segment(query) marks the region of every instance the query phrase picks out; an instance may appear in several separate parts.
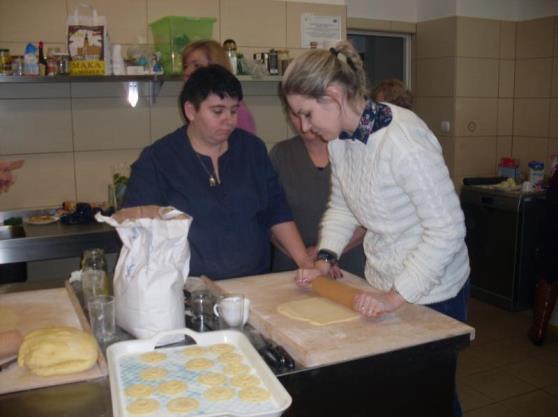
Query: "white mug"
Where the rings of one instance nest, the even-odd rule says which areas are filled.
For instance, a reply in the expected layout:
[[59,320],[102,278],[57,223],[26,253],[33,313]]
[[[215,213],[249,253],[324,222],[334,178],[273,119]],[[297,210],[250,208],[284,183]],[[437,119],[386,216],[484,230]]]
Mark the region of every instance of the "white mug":
[[248,322],[250,304],[250,300],[241,295],[228,295],[223,297],[215,304],[213,309],[216,316],[222,318],[227,325],[232,328],[241,328]]

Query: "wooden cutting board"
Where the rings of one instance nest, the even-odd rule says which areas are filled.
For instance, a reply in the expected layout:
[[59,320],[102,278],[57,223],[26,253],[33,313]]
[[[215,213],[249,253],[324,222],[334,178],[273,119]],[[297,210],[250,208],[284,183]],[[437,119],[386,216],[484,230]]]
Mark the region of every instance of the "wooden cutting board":
[[[24,335],[35,329],[54,326],[70,326],[90,332],[89,326],[73,292],[68,287],[44,290],[0,294],[0,309],[8,309],[15,314],[15,320],[14,327]],[[106,363],[102,355],[99,355],[99,360],[94,367],[84,372],[68,375],[42,377],[34,375],[27,370],[15,364],[0,372],[0,394],[93,379],[107,375]]]
[[[305,367],[315,367],[378,354],[468,333],[474,339],[474,328],[426,307],[415,305],[406,305],[395,312],[379,318],[360,318],[353,321],[323,326],[317,326],[280,315],[276,310],[278,305],[286,302],[316,296],[311,293],[298,288],[294,282],[294,272],[285,272],[213,282],[217,289],[225,293],[242,293],[251,300],[251,306],[249,322],[266,337],[285,348],[294,359]],[[370,292],[371,288],[366,281],[344,271],[344,277],[339,281]]]

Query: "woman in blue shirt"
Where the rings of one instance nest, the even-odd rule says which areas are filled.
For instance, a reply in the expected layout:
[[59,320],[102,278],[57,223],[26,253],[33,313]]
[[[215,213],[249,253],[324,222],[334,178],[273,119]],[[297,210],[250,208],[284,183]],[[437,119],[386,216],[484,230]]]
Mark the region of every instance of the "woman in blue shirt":
[[239,104],[243,97],[240,83],[229,71],[215,64],[198,70],[186,81],[180,96],[181,109],[187,122],[185,126],[180,128],[145,148],[139,158],[132,166],[132,172],[124,203],[125,207],[151,204],[175,207],[194,217],[188,237],[192,253],[190,264],[191,275],[206,275],[215,280],[265,273],[270,271],[270,235],[286,250],[299,266],[312,265],[294,222],[283,191],[269,159],[265,145],[259,138],[243,130],[235,128]]

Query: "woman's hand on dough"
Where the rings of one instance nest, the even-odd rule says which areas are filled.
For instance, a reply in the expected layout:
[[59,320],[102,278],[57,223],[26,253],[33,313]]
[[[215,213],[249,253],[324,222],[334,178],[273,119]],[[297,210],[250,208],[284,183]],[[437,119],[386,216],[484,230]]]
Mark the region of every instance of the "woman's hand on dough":
[[378,317],[386,313],[394,311],[406,302],[404,298],[395,291],[393,290],[387,293],[361,293],[355,297],[353,306],[354,310],[367,317]]
[[298,286],[302,288],[310,288],[311,282],[313,279],[320,275],[323,275],[319,269],[313,268],[302,268],[297,270],[297,275],[296,273],[295,281]]

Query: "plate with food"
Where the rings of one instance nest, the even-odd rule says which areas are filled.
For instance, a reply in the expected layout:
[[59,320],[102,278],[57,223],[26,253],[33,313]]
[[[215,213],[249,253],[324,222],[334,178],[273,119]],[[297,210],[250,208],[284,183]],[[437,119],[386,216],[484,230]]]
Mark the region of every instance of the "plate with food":
[[44,215],[36,215],[28,217],[29,218],[24,218],[24,222],[27,224],[32,225],[44,225],[54,223],[58,221],[60,217],[53,215],[46,214]]

